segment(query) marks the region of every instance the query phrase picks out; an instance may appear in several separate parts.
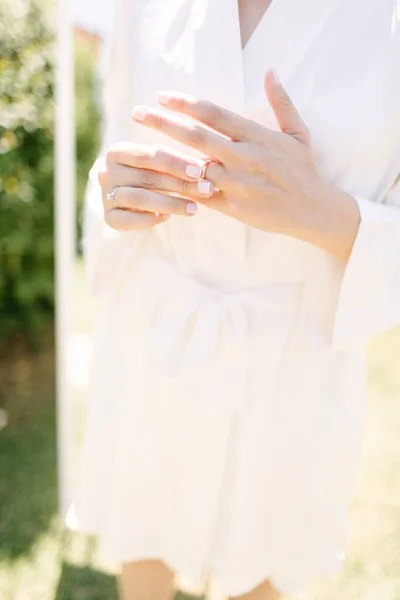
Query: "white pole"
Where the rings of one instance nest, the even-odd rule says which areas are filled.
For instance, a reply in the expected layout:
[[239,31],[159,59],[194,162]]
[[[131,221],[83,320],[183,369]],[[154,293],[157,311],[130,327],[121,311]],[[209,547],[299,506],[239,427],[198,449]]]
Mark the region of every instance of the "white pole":
[[74,438],[73,433],[73,398],[69,379],[68,354],[72,325],[72,315],[74,280],[75,230],[75,131],[74,104],[74,65],[73,36],[69,0],[57,0],[57,32],[55,86],[55,247],[56,257],[55,261],[56,343],[56,382],[59,500],[60,516],[65,517],[71,501],[73,463],[72,459]]

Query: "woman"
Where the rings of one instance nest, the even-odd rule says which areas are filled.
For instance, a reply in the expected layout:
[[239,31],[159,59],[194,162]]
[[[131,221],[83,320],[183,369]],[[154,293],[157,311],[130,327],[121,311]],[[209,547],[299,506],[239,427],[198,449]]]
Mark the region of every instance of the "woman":
[[100,299],[100,317],[96,335],[94,369],[77,513],[82,529],[99,535],[103,554],[122,564],[121,593],[123,600],[165,600],[171,593],[174,572],[199,584],[207,574],[227,597],[268,600],[300,591],[311,578],[339,570],[347,534],[348,505],[360,456],[364,415],[365,343],[369,338],[400,323],[400,211],[399,186],[394,185],[400,171],[400,27],[397,0],[272,0],[120,0],[106,89],[106,127],[102,152],[92,171],[87,203],[85,246],[90,283]]

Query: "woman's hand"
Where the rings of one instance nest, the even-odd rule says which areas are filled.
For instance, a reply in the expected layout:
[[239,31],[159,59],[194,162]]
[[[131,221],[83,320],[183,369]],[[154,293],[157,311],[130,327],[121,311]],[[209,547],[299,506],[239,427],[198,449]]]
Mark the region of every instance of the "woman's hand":
[[[198,181],[202,168],[193,158],[177,154],[163,148],[140,146],[133,143],[120,143],[110,148],[107,154],[105,170],[99,172],[98,178],[102,189],[102,196],[106,222],[113,228],[119,230],[132,230],[149,228],[167,219],[170,215],[193,216],[197,210],[197,203],[187,199],[207,198],[215,192],[213,184],[205,180]],[[114,192],[114,200],[108,198],[108,194]]]
[[275,113],[281,132],[276,132],[208,102],[174,93],[160,93],[159,102],[169,109],[187,115],[205,125],[183,121],[146,107],[136,107],[133,117],[144,125],[153,128],[203,152],[206,156],[218,161],[207,168],[207,176],[218,190],[206,201],[207,205],[249,225],[268,232],[282,233],[311,243],[344,260],[349,256],[359,226],[359,213],[355,199],[332,186],[320,176],[313,155],[310,133],[290,99],[273,72],[269,70],[265,79],[265,88],[268,99]]

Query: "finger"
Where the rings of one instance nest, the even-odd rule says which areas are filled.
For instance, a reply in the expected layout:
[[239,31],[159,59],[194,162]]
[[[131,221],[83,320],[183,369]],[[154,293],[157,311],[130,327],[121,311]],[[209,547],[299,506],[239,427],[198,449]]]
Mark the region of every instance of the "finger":
[[174,196],[141,188],[124,186],[117,189],[114,197],[114,201],[110,200],[106,197],[104,204],[106,211],[118,208],[128,211],[132,211],[189,216],[195,215],[197,211],[197,203]]
[[178,179],[174,177],[148,170],[125,167],[119,165],[114,168],[112,173],[108,180],[109,192],[116,188],[121,186],[165,192],[169,192],[192,198],[201,198],[204,196],[212,196],[215,190],[215,186],[211,181],[203,179],[196,182],[190,182]]
[[169,217],[169,215],[162,215],[156,216],[155,214],[144,212],[136,212],[118,209],[119,208],[114,208],[111,210],[106,212],[105,216],[107,224],[114,229],[121,231],[142,230],[146,229],[166,221]]
[[201,162],[189,156],[173,152],[167,148],[147,146],[126,142],[113,145],[109,150],[107,154],[107,165],[110,167],[116,164],[124,165],[128,167],[151,170],[172,175],[182,180],[191,181],[198,180],[201,174],[202,168]]
[[238,141],[258,138],[263,130],[258,124],[237,114],[210,102],[174,92],[160,92],[158,95],[158,102],[169,109],[186,115],[202,123],[233,140]]
[[224,137],[207,129],[196,123],[183,120],[144,106],[139,106],[134,109],[132,116],[135,120],[146,126],[154,129],[188,146],[195,148],[200,151],[223,162],[226,157],[230,156],[231,150],[232,142]]
[[302,143],[306,145],[311,145],[310,133],[288,94],[282,85],[275,71],[271,69],[266,73],[265,80],[265,89],[267,97],[274,112],[277,120],[282,132],[283,132],[297,139]]
[[[106,195],[121,186],[132,187],[142,187],[159,191],[165,191],[174,192],[182,196],[201,200],[215,194],[215,190],[226,190],[230,183],[227,171],[222,165],[213,162],[207,166],[206,173],[206,178],[198,180],[195,184],[186,181],[178,180],[169,176],[162,176],[152,171],[140,170],[120,164],[113,164],[109,171],[100,171],[98,174],[98,179],[103,191],[103,201],[106,206]],[[204,165],[205,159],[201,161]]]

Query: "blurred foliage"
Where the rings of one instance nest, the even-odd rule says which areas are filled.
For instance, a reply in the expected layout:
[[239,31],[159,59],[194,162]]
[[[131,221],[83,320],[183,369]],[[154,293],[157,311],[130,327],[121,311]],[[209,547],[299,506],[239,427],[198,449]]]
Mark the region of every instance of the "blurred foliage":
[[[0,0],[0,314],[0,344],[15,334],[25,334],[33,341],[39,330],[53,319],[54,299],[53,257],[54,253],[53,207],[54,81],[54,6],[50,0]],[[81,206],[88,171],[97,151],[99,114],[94,95],[95,84],[94,55],[82,44],[76,49],[77,65],[76,106],[78,166],[78,201]]]
[[35,331],[52,315],[53,301],[53,75],[54,38],[48,2],[13,0],[0,0],[0,310],[2,317],[0,321],[0,340],[20,331]]

